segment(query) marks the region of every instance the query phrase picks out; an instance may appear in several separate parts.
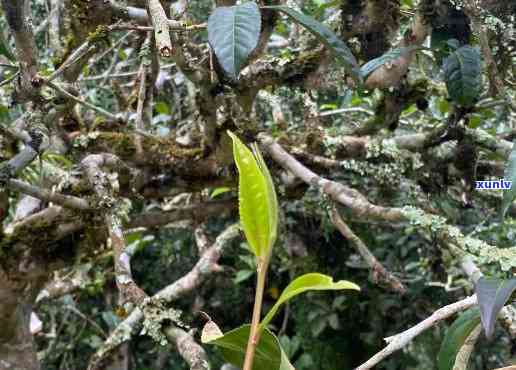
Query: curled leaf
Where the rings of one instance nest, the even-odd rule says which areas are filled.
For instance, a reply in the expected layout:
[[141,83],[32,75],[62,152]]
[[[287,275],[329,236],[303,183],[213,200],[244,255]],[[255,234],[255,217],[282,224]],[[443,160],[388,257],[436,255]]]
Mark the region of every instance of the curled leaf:
[[270,174],[265,164],[257,146],[254,146],[255,155],[232,133],[228,132],[233,141],[233,149],[234,157],[239,173],[239,209],[240,217],[245,234],[252,251],[258,257],[264,257],[268,256],[275,241],[277,236],[278,210],[277,198]]

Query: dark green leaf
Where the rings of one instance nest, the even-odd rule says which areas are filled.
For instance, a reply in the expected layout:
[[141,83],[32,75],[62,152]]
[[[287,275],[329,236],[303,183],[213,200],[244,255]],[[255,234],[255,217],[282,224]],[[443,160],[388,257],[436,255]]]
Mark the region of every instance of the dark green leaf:
[[488,340],[492,337],[497,316],[500,311],[509,299],[516,288],[516,278],[508,280],[504,280],[498,279],[481,277],[478,281],[475,287],[476,292],[481,315],[481,320]]
[[511,189],[504,190],[501,209],[501,219],[503,220],[507,211],[512,203],[516,197],[516,144],[513,144],[513,148],[507,162],[504,174],[504,180],[508,181],[512,181]]
[[360,73],[363,79],[365,79],[373,72],[380,67],[387,63],[399,58],[401,56],[411,51],[416,50],[422,48],[419,46],[411,46],[409,47],[404,47],[396,48],[391,50],[379,57],[369,61],[360,68]]
[[[203,331],[202,339],[203,343],[213,344],[219,347],[225,360],[241,369],[243,364],[248,340],[250,332],[250,325],[247,324],[223,334],[214,327],[214,323],[210,321],[206,325]],[[281,347],[279,341],[275,335],[266,328],[261,332],[261,337],[256,350],[253,366],[253,370],[295,370],[288,359]]]
[[445,59],[443,64],[444,76],[449,96],[456,103],[462,106],[467,107],[474,105],[480,95],[482,88],[482,78],[481,57],[478,50],[468,45],[465,45],[456,50]]
[[261,28],[261,17],[259,9],[255,2],[247,2],[239,5],[228,7],[219,7],[215,9],[208,19],[208,39],[210,44],[214,51],[221,66],[227,74],[236,80],[242,67],[246,61],[249,55],[257,45]]
[[480,323],[480,312],[478,307],[473,307],[461,314],[454,322],[448,330],[444,339],[441,345],[437,360],[438,360],[438,370],[452,370],[454,366],[457,355],[468,337],[471,333]]
[[332,50],[336,56],[338,60],[346,69],[357,83],[361,82],[360,72],[357,61],[353,54],[344,42],[338,38],[338,36],[325,25],[304,14],[285,6],[265,6],[265,8],[281,11],[294,21],[304,27],[321,41],[326,46]]

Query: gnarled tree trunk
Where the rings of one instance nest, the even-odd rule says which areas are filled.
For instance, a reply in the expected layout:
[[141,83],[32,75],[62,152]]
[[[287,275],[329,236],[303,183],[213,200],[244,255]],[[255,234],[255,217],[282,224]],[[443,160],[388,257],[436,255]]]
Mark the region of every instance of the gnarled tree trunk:
[[32,335],[30,332],[30,317],[32,310],[32,297],[30,284],[21,283],[11,280],[0,270],[0,370],[39,370],[40,366],[37,358],[37,354]]

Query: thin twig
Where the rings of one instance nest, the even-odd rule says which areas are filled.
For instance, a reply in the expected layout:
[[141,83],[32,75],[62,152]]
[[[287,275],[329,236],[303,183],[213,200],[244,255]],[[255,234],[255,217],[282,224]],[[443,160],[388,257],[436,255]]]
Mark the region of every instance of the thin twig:
[[346,113],[361,113],[365,114],[369,116],[373,116],[376,114],[372,111],[364,108],[358,107],[353,107],[349,108],[344,108],[332,110],[324,111],[320,112],[319,115],[321,117]]
[[0,83],[0,87],[4,86],[8,84],[17,78],[20,74],[20,72],[18,71],[11,76],[7,78],[1,82]]
[[88,108],[93,110],[111,120],[116,121],[118,120],[118,116],[92,104],[70,93],[58,85],[53,83],[54,82],[47,81],[48,86],[56,90],[72,100]]
[[[139,74],[140,73],[139,69],[138,71],[127,72],[114,74],[111,74],[107,77],[111,79],[112,78],[122,78],[131,77]],[[99,75],[97,76],[93,76],[79,79],[78,81],[81,82],[93,81],[100,80],[104,79],[105,75]],[[177,65],[174,63],[170,63],[172,64],[167,64],[160,67],[161,71],[162,70],[174,67]]]
[[[90,67],[96,64],[110,53],[116,48],[120,46],[133,32],[127,32],[127,33],[114,42],[113,45],[106,50],[100,55],[96,58],[90,63]],[[110,29],[116,29],[115,26],[111,26]]]
[[348,226],[341,218],[336,208],[334,206],[329,214],[332,222],[345,238],[349,240],[355,249],[361,256],[369,267],[373,275],[373,279],[375,283],[382,282],[386,284],[390,289],[403,295],[406,293],[406,289],[402,283],[381,264],[362,241]]
[[82,44],[63,62],[59,68],[52,73],[46,80],[47,84],[61,76],[68,68],[88,53],[93,44],[88,40]]
[[[138,96],[137,108],[135,124],[136,128],[139,132],[145,132],[145,127],[143,117],[143,113],[144,105],[146,97],[146,62],[142,61],[140,68],[140,82]],[[135,142],[136,150],[136,154],[140,157],[143,153],[143,148],[140,136],[137,136]]]

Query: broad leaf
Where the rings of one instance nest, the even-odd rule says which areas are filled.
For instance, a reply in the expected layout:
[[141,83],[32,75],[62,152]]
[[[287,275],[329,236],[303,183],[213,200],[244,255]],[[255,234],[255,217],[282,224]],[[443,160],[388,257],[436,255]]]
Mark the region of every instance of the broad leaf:
[[[215,345],[219,347],[225,360],[239,368],[242,368],[245,356],[246,349],[250,332],[250,325],[246,324],[228,332],[220,336],[220,329],[215,335],[211,334],[205,334],[206,326],[210,325],[209,329],[210,333],[214,332],[213,324],[210,320],[203,330],[202,342]],[[253,365],[253,370],[295,370],[288,359],[281,347],[279,341],[275,335],[266,328],[262,333],[256,349]]]
[[513,144],[513,148],[509,157],[506,167],[504,175],[504,180],[508,181],[512,181],[512,185],[510,189],[504,190],[501,209],[501,219],[503,220],[507,211],[512,203],[516,197],[516,144]]
[[371,60],[366,63],[360,68],[360,72],[361,76],[364,80],[373,72],[380,67],[389,62],[391,62],[397,59],[403,55],[408,53],[414,50],[422,49],[422,46],[411,46],[407,47],[402,47],[393,49],[387,52],[381,56],[377,58]]
[[481,320],[488,340],[492,337],[497,316],[516,288],[516,278],[505,280],[481,277],[478,281],[475,287],[476,292],[481,315]]
[[338,60],[345,68],[355,81],[359,84],[361,83],[360,71],[356,59],[350,50],[344,42],[338,38],[338,36],[325,25],[306,15],[290,8],[286,6],[265,6],[262,8],[277,10],[284,13],[295,22],[301,25],[320,40],[326,47],[333,51]]
[[285,289],[274,305],[266,316],[259,325],[264,328],[269,324],[281,305],[293,297],[304,292],[312,290],[338,290],[349,289],[360,290],[360,287],[351,282],[343,280],[336,282],[329,276],[317,273],[308,273],[297,278],[290,283]]
[[444,76],[449,96],[453,101],[462,106],[467,107],[474,105],[480,95],[482,88],[482,78],[481,57],[478,50],[468,45],[465,45],[454,51],[445,59],[443,64]]
[[236,79],[242,67],[246,61],[250,53],[256,48],[259,38],[261,27],[261,16],[259,8],[255,2],[247,2],[242,4],[229,7],[219,7],[215,9],[208,19],[208,40],[217,57],[219,63],[226,73],[233,78]]
[[438,361],[438,370],[453,370],[457,355],[468,337],[471,333],[480,323],[480,312],[478,307],[473,307],[464,312],[456,319],[448,330],[440,348],[437,359]]
[[247,239],[251,249],[257,257],[267,256],[271,249],[276,239],[277,233],[278,210],[277,199],[271,177],[261,156],[257,147],[255,147],[256,158],[252,153],[234,134],[228,132],[233,141],[233,149],[235,161],[239,172],[239,210],[241,222]]

